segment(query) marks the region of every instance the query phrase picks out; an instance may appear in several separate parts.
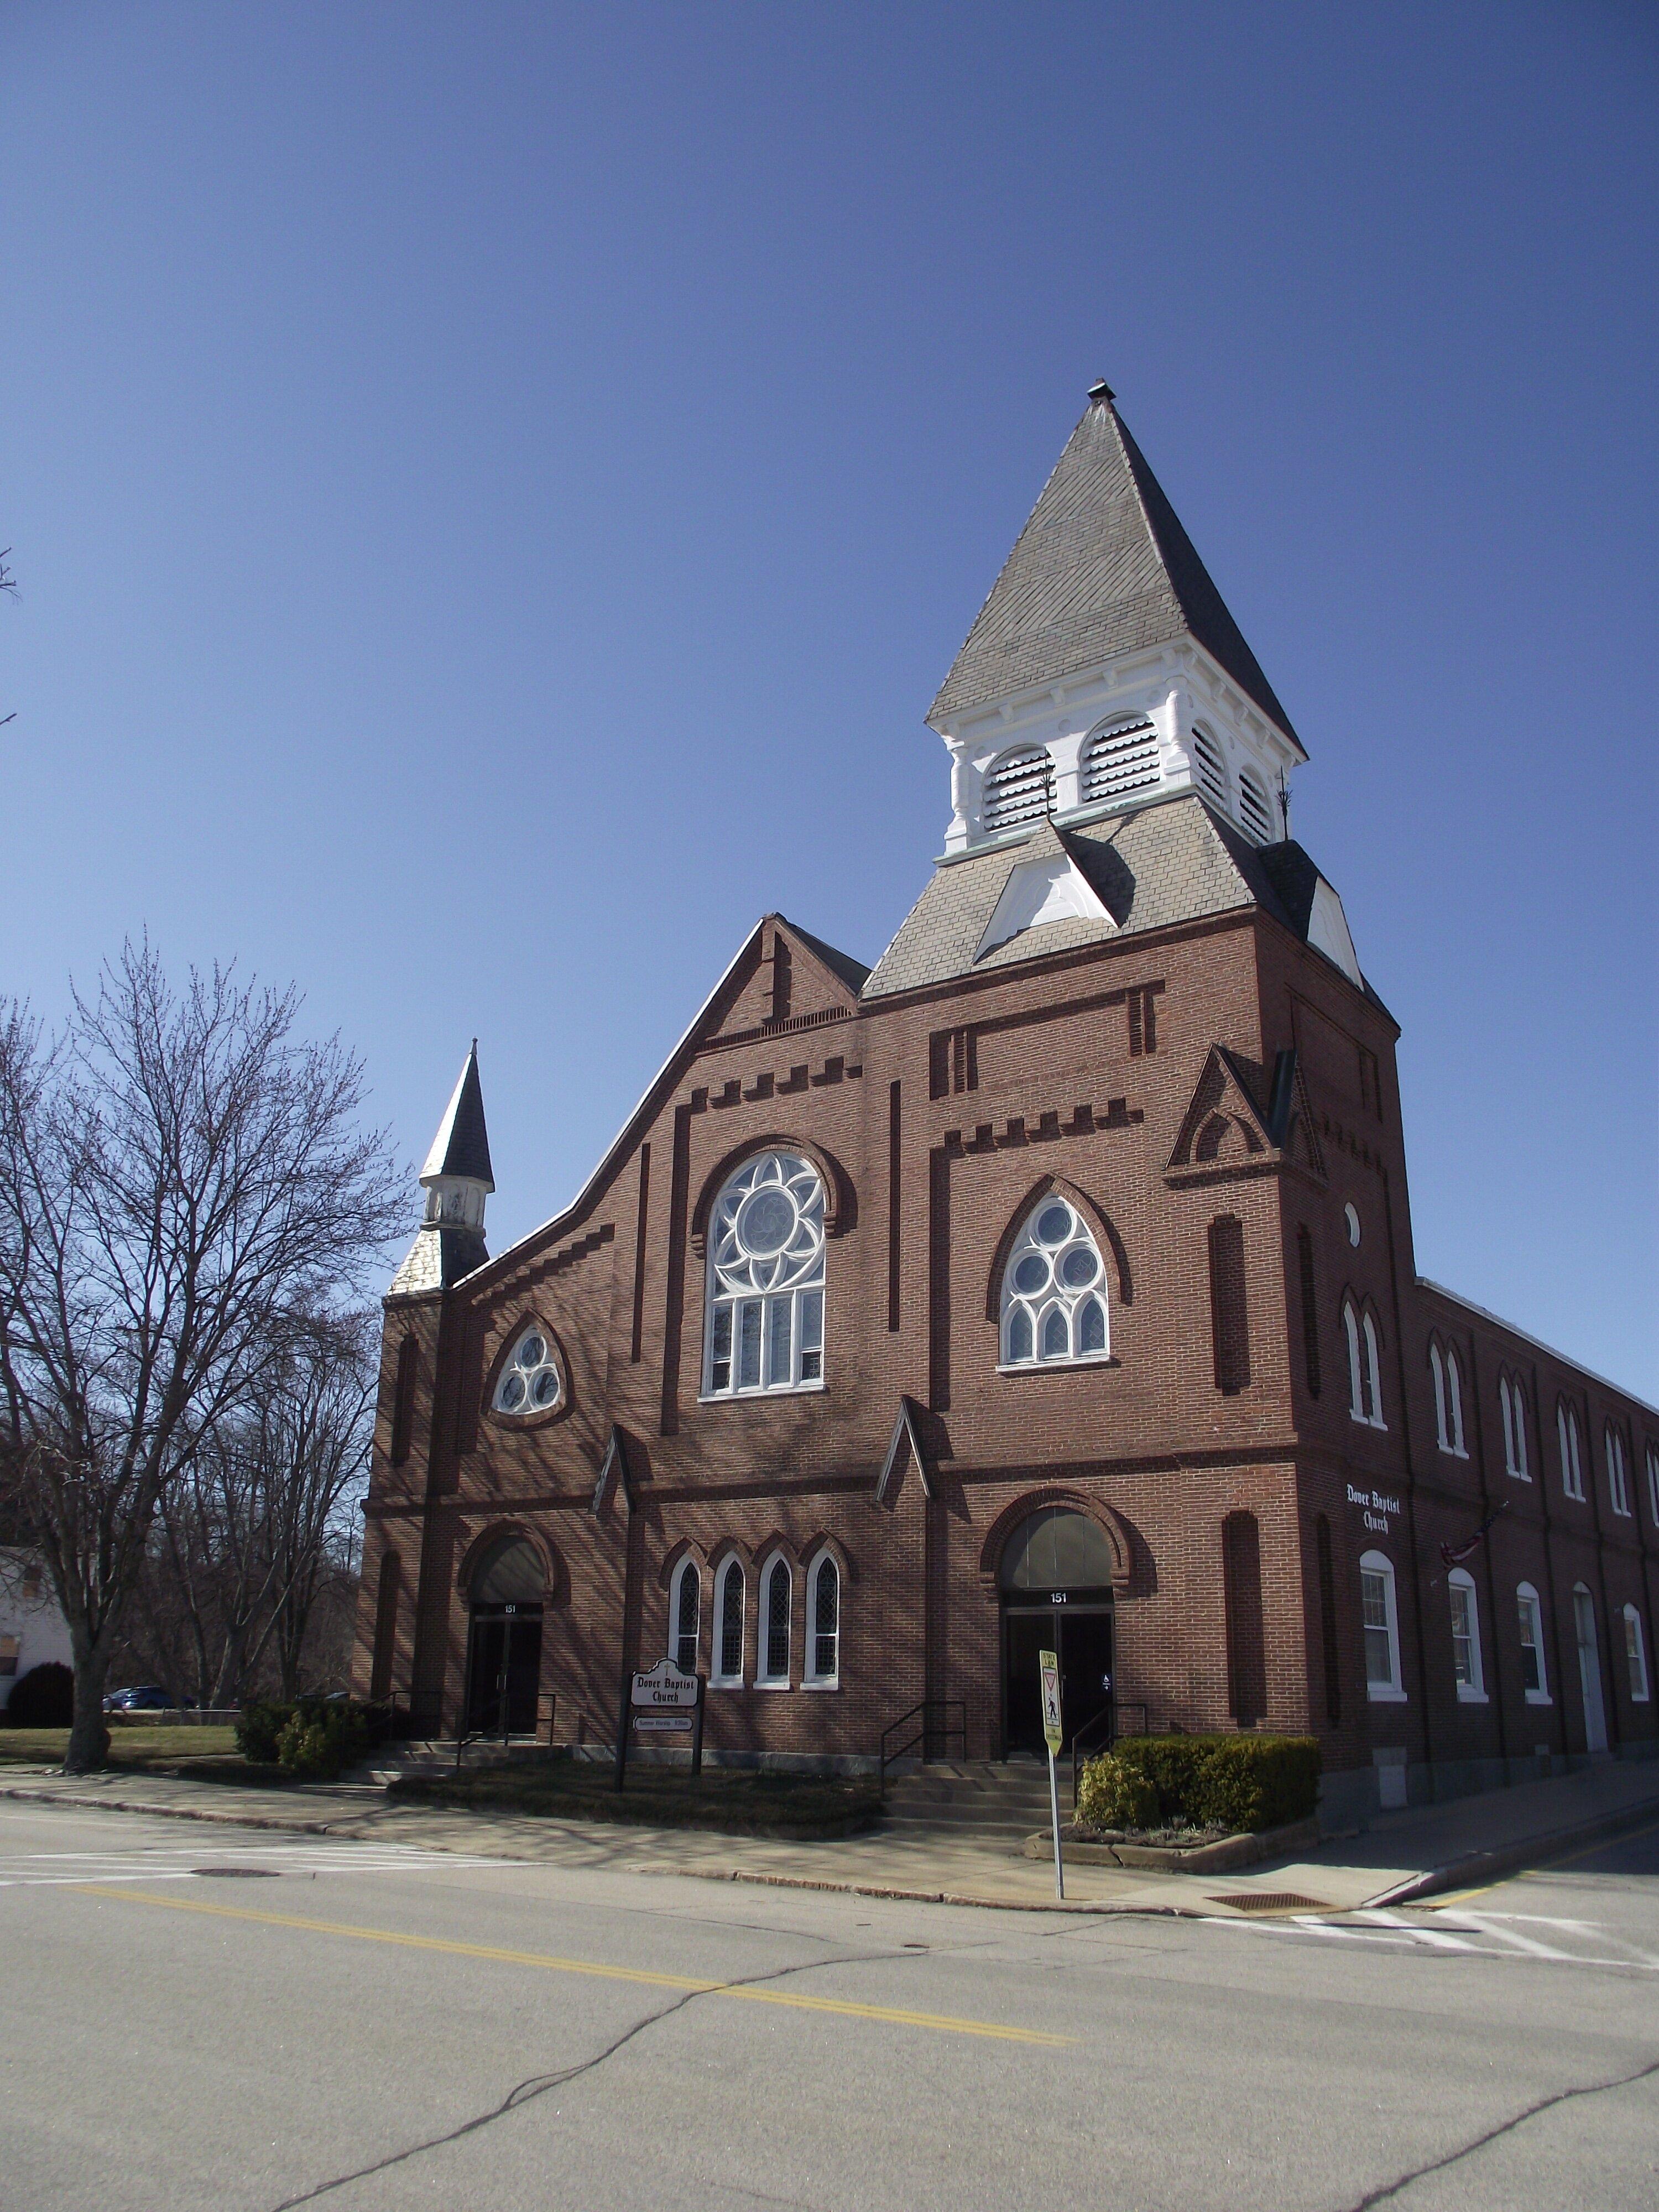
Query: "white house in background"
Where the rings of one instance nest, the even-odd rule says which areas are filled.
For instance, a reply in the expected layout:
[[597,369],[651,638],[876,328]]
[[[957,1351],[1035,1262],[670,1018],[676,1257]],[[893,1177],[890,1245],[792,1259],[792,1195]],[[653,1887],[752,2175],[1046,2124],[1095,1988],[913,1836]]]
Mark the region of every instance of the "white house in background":
[[22,1547],[0,1547],[0,1711],[8,1705],[15,1682],[38,1665],[49,1662],[72,1664],[70,1634],[38,1556]]

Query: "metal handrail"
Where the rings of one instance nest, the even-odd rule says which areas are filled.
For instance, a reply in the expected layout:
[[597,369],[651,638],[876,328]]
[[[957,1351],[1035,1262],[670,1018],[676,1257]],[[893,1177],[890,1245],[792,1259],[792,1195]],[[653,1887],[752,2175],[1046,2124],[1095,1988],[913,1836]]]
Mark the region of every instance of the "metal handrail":
[[[1073,1808],[1076,1808],[1080,1766],[1080,1755],[1086,1746],[1090,1750],[1108,1749],[1125,1733],[1148,1733],[1148,1708],[1145,1703],[1131,1703],[1125,1707],[1114,1698],[1096,1717],[1073,1734],[1071,1747]],[[1125,1732],[1118,1724],[1120,1714],[1126,1710],[1138,1711],[1141,1717],[1140,1729]]]
[[[882,1732],[880,1761],[880,1786],[884,1796],[889,1767],[921,1745],[924,1761],[930,1756],[930,1748],[942,1739],[947,1747],[952,1735],[960,1739],[963,1760],[967,1757],[966,1701],[963,1699],[923,1699],[894,1721]],[[920,1723],[903,1741],[890,1750],[890,1739],[920,1719]],[[949,1717],[953,1711],[960,1717],[953,1723]],[[945,1716],[941,1721],[933,1717],[939,1715]]]

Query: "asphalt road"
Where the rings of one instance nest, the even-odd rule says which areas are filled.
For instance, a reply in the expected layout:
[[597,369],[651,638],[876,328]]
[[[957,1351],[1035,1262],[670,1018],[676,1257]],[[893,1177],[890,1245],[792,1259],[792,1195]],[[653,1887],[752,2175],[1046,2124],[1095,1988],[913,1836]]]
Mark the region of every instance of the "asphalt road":
[[894,2207],[1170,2208],[1618,2208],[1659,2206],[1659,1828],[1566,1864],[1422,1911],[1276,1923],[985,1911],[628,1873],[591,1873],[52,1808],[0,1805],[0,2204],[6,2212],[400,2208]]

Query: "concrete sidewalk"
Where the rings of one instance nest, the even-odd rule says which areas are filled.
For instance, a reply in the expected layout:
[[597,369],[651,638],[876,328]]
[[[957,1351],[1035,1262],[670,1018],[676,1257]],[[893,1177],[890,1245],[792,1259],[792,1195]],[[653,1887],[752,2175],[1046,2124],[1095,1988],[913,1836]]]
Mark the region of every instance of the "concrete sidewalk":
[[[454,1851],[574,1867],[834,1889],[926,1901],[1055,1910],[1052,1869],[1003,1848],[977,1844],[957,1829],[801,1843],[403,1804],[373,1785],[297,1785],[275,1791],[120,1773],[71,1778],[47,1769],[0,1769],[0,1796]],[[1366,1831],[1240,1875],[1202,1876],[1076,1867],[1066,1870],[1067,1909],[1210,1915],[1266,1910],[1342,1911],[1427,1894],[1499,1875],[1659,1817],[1659,1765],[1608,1762],[1583,1772],[1382,1817]]]

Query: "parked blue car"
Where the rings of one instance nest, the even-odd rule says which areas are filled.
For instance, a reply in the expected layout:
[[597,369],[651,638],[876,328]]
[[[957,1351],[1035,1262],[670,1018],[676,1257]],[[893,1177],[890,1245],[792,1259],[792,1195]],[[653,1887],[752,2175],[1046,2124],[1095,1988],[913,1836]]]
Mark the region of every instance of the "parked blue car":
[[104,1698],[104,1711],[125,1711],[174,1710],[177,1703],[161,1686],[146,1685],[118,1690]]

